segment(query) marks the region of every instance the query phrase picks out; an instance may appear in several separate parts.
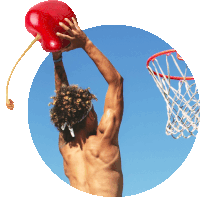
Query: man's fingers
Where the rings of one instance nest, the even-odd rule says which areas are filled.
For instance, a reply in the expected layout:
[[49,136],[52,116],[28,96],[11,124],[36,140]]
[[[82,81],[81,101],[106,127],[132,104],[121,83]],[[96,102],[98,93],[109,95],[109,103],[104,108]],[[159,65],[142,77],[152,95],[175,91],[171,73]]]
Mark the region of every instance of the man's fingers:
[[63,23],[61,22],[59,22],[59,25],[71,35],[73,35],[72,30],[67,26]]
[[75,25],[67,18],[63,19],[72,27]]
[[76,20],[73,16],[72,18],[73,22],[75,25],[78,25]]
[[62,34],[58,32],[57,31],[56,35],[62,38],[69,40],[73,40],[73,38],[68,35]]
[[72,29],[73,30],[78,29],[78,25],[75,19],[72,17],[73,24],[68,18],[63,19],[67,22],[68,22]]
[[75,19],[72,17],[73,22],[76,29],[80,29],[76,20],[77,19]]

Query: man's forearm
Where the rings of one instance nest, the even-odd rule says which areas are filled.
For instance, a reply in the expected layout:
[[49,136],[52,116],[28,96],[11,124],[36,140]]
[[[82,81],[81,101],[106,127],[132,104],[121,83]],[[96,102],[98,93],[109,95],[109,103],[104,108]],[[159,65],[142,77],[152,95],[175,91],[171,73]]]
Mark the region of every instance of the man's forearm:
[[[54,63],[54,67],[55,81],[55,88],[57,92],[60,90],[62,83],[64,83],[68,85],[69,85],[66,73],[64,67],[63,63],[64,62],[60,61],[56,63]],[[59,59],[59,56],[58,55],[53,53],[53,59],[55,60]]]
[[86,43],[84,48],[83,48],[88,55],[94,62],[101,73],[109,85],[110,84],[114,82],[115,82],[121,78],[121,76],[117,70],[114,67],[111,63],[95,45],[89,40]]

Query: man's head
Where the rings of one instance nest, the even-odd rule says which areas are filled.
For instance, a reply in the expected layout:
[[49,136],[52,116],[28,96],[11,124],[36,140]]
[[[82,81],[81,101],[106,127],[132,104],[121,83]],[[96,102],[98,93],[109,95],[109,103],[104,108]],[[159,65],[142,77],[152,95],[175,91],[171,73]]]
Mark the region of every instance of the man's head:
[[[51,97],[54,101],[48,105],[53,105],[53,109],[50,109],[50,113],[51,121],[59,131],[70,135],[69,131],[68,126],[72,127],[74,129],[75,135],[78,130],[86,128],[90,131],[88,132],[93,132],[95,128],[96,126],[97,128],[97,116],[93,106],[92,105],[92,101],[93,99],[97,100],[96,96],[92,94],[89,92],[89,88],[85,89],[82,89],[75,85],[67,86],[66,84],[62,84],[60,91],[59,91],[55,97]],[[67,125],[64,131],[60,128],[63,124],[67,123]],[[84,119],[80,122],[78,122],[82,119]]]
[[87,130],[87,135],[91,135],[95,134],[94,135],[96,134],[96,130],[98,126],[98,120],[97,115],[94,109],[93,104],[92,107],[87,116],[85,119],[85,123],[84,121],[85,127],[82,127],[86,129],[84,130]]

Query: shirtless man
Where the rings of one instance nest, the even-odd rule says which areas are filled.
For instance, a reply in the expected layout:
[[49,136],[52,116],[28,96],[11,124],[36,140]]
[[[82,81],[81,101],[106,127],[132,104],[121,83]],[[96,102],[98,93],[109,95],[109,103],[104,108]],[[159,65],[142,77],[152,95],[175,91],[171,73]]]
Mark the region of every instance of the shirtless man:
[[[79,27],[77,21],[72,17],[72,21],[65,19],[69,24],[70,28],[62,23],[58,24],[67,31],[69,35],[62,34],[58,32],[57,34],[60,38],[69,40],[71,44],[67,47],[58,52],[53,53],[53,59],[58,61],[54,63],[55,69],[55,82],[57,95],[62,88],[62,84],[66,84],[65,88],[69,85],[62,61],[57,60],[62,56],[62,52],[72,50],[78,48],[82,48],[93,61],[107,82],[108,84],[108,89],[105,100],[104,113],[98,126],[97,115],[92,104],[83,118],[84,124],[77,126],[76,122],[70,126],[65,124],[62,129],[59,135],[59,149],[63,157],[64,163],[64,171],[70,182],[70,185],[75,188],[90,194],[105,197],[121,197],[123,188],[123,176],[121,166],[121,160],[118,139],[118,135],[123,113],[123,79],[121,76],[111,63],[89,39]],[[69,133],[71,129],[71,138],[70,140]],[[54,97],[55,101],[59,99]],[[78,92],[77,96],[81,96]],[[77,106],[79,102],[77,98]],[[68,134],[68,138],[64,137]],[[83,91],[79,89],[80,92]],[[69,101],[64,101],[65,103]]]

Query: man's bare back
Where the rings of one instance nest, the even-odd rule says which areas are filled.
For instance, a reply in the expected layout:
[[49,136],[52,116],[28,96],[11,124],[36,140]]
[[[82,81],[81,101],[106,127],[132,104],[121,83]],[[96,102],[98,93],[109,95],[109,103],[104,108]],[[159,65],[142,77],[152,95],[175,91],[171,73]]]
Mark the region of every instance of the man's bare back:
[[71,186],[82,191],[95,195],[106,197],[122,197],[123,181],[123,177],[121,167],[121,160],[118,142],[109,145],[106,143],[102,144],[102,135],[99,131],[96,136],[93,135],[88,138],[81,150],[80,145],[73,145],[67,144],[63,147],[64,139],[60,139],[60,151],[63,157],[64,161],[64,170],[65,174],[69,179]]
[[[70,125],[70,131],[75,130],[75,136],[72,135],[73,139],[68,141],[65,135],[69,135],[69,130],[65,132],[61,132],[59,136],[59,149],[63,157],[65,174],[69,179],[71,186],[82,191],[95,195],[106,197],[122,197],[123,182],[123,178],[121,166],[121,160],[118,139],[119,130],[122,119],[124,106],[123,103],[123,78],[107,58],[103,54],[89,39],[77,24],[76,20],[72,18],[73,22],[66,20],[70,25],[71,29],[66,26],[62,23],[59,25],[70,34],[66,35],[59,33],[56,34],[62,38],[70,40],[70,46],[62,50],[61,52],[73,50],[77,48],[82,48],[93,61],[108,84],[108,88],[105,99],[104,108],[104,112],[99,125],[97,115],[92,104],[85,118],[85,126],[75,129],[76,123],[71,127]],[[58,53],[53,53],[53,59],[56,60],[55,64],[55,84],[57,93],[60,91],[62,82],[68,86],[69,84],[62,61],[59,60],[61,55],[59,51]],[[55,111],[55,122],[58,122],[57,118],[60,114]],[[77,96],[75,104],[76,106],[81,94],[76,94]],[[61,115],[61,120],[67,118],[69,111],[67,111],[64,118]],[[65,108],[69,110],[68,105],[61,107],[61,112]],[[65,97],[61,96],[64,100],[63,103],[67,103],[66,102]],[[75,110],[72,106],[72,110],[70,107],[70,113]],[[91,98],[90,98],[87,102],[91,103]],[[73,122],[75,118],[75,113],[74,116],[70,115],[70,117],[74,117]],[[65,91],[61,93],[65,96]],[[68,123],[66,119],[64,123]],[[60,122],[59,125],[64,124]],[[69,99],[67,95],[66,99]]]

